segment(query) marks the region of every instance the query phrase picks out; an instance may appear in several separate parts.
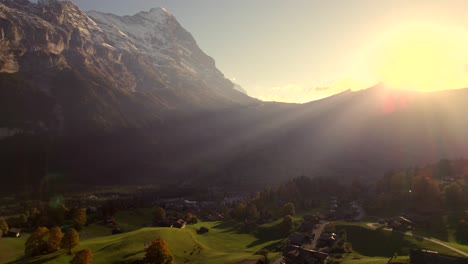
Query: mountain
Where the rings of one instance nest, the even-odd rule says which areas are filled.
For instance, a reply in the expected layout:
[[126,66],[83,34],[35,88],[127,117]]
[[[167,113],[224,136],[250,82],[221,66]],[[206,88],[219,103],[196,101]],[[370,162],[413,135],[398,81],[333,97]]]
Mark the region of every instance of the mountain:
[[[5,113],[22,106],[21,112],[2,117],[0,127],[19,130],[57,130],[61,132],[141,126],[159,119],[164,119],[164,114],[171,110],[192,112],[253,103],[256,101],[234,89],[234,84],[225,78],[216,67],[213,59],[205,54],[197,45],[194,39],[177,21],[173,16],[163,9],[157,8],[131,16],[120,17],[96,12],[84,13],[70,1],[41,0],[36,4],[25,1],[1,0],[0,5],[0,71],[2,83],[2,95],[1,112]],[[25,107],[33,101],[35,107]]]
[[217,69],[214,61],[199,48],[194,39],[177,21],[174,16],[161,8],[124,17],[92,11],[86,14],[69,1],[41,0],[37,4],[22,0],[0,0],[0,179],[9,183],[6,188],[53,184],[52,179],[75,183],[106,184],[138,184],[149,183],[206,188],[213,186],[234,189],[257,189],[300,175],[335,177],[347,182],[354,177],[379,178],[386,170],[397,167],[415,166],[436,161],[441,158],[455,158],[468,156],[468,125],[463,115],[468,104],[468,89],[452,90],[426,94],[392,89],[382,84],[360,91],[348,91],[320,100],[304,104],[292,104],[261,102],[246,95]]

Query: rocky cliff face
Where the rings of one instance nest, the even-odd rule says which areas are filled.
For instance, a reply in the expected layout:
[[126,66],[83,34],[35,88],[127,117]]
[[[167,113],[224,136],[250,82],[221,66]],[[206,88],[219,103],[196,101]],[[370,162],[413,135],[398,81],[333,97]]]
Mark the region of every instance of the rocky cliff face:
[[[174,16],[160,8],[123,17],[95,12],[85,13],[70,1],[40,0],[37,4],[22,0],[0,0],[0,93],[5,101],[1,110],[7,113],[6,104],[18,114],[0,119],[0,127],[21,128],[25,126],[40,128],[37,124],[42,123],[42,129],[103,129],[138,126],[164,118],[164,113],[174,111],[197,111],[234,105],[251,104],[254,100],[236,91],[233,84],[216,68],[214,60],[201,51],[194,39],[177,21]],[[33,93],[38,98],[33,109],[31,103]]]

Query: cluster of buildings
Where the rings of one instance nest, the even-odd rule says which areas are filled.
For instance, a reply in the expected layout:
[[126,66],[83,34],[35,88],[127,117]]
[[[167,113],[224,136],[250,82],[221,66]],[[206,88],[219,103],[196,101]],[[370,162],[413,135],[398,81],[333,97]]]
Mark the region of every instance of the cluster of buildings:
[[322,221],[319,216],[305,215],[301,225],[298,229],[298,232],[292,234],[289,238],[289,244],[283,252],[283,263],[290,264],[314,264],[325,263],[329,255],[325,250],[319,249],[321,244],[325,243],[330,244],[327,235],[323,231],[324,227],[327,223]]

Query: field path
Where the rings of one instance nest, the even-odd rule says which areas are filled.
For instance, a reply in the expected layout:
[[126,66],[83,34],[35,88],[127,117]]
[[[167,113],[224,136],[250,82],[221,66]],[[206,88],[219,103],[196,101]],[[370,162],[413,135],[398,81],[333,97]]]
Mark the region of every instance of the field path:
[[[396,232],[398,232],[408,236],[412,236],[416,238],[422,239],[435,243],[451,250],[465,257],[468,257],[468,253],[465,252],[451,246],[447,244],[442,241],[432,238],[425,237],[421,236],[416,236],[410,233],[405,233],[398,231]],[[367,223],[366,225],[374,230],[378,228],[375,226],[379,224],[378,223]],[[383,230],[393,232],[392,229],[386,228],[381,229]]]

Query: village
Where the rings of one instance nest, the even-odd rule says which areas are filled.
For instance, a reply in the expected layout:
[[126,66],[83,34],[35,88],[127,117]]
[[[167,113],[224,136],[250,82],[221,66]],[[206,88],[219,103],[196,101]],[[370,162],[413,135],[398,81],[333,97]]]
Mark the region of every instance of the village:
[[[86,241],[96,236],[96,229],[101,237],[124,236],[138,230],[185,230],[189,233],[193,232],[203,240],[215,235],[223,237],[226,231],[235,237],[245,235],[260,242],[249,242],[253,245],[265,244],[246,261],[238,263],[281,264],[347,263],[346,261],[365,259],[372,253],[366,251],[374,244],[379,250],[379,260],[387,259],[387,263],[421,264],[426,263],[463,263],[468,255],[463,249],[457,248],[446,242],[430,237],[420,231],[434,228],[433,216],[404,208],[397,213],[378,216],[370,215],[366,208],[372,209],[368,202],[373,200],[371,193],[355,187],[348,189],[333,182],[322,182],[302,177],[295,179],[276,188],[254,193],[225,192],[214,189],[190,195],[170,196],[173,191],[157,192],[150,188],[136,187],[132,190],[119,191],[118,189],[80,192],[71,193],[67,196],[55,195],[47,202],[39,200],[32,200],[13,203],[14,198],[3,198],[0,213],[7,217],[8,229],[3,234],[3,239],[22,239],[29,236],[37,226],[60,227],[63,233],[73,227],[72,214],[78,210],[83,210],[87,218],[80,232],[80,237]],[[325,190],[335,190],[328,196],[318,196],[308,190],[314,188],[321,188]],[[142,244],[142,250],[146,250],[150,242],[146,238]],[[195,246],[197,256],[202,256],[201,246]],[[184,256],[185,263],[189,263],[195,255]],[[390,247],[382,250],[388,239],[392,240]],[[428,262],[428,258],[437,262]]]

